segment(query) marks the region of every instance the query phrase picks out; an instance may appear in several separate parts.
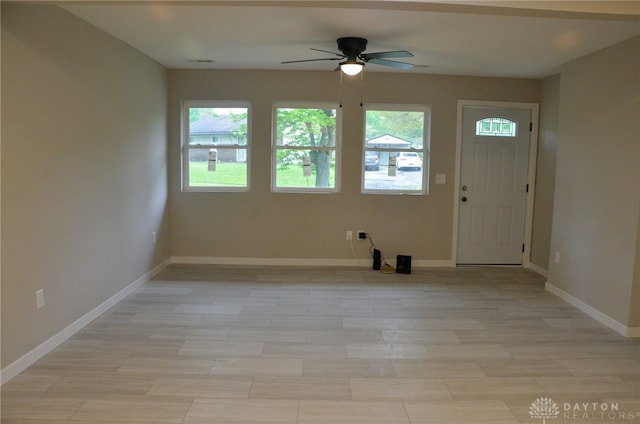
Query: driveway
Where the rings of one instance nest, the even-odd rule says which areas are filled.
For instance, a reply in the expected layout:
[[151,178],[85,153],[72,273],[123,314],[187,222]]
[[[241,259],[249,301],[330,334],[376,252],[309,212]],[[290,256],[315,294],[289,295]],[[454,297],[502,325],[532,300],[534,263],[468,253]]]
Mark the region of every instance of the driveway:
[[369,170],[365,171],[365,189],[370,190],[420,190],[422,183],[423,170],[417,171],[396,171],[396,176],[388,176],[388,171],[386,166],[381,166],[378,171]]

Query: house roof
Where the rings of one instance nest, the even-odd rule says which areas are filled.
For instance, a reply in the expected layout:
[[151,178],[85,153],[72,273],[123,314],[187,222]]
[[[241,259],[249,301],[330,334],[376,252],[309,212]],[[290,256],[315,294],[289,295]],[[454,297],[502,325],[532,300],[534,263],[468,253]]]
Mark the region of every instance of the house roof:
[[390,146],[397,145],[405,146],[413,144],[411,142],[403,139],[387,134],[367,140],[366,144],[369,145],[392,145]]
[[238,131],[242,125],[246,124],[246,118],[240,119],[233,119],[229,116],[205,116],[191,123],[189,129],[191,135],[214,134],[229,134]]

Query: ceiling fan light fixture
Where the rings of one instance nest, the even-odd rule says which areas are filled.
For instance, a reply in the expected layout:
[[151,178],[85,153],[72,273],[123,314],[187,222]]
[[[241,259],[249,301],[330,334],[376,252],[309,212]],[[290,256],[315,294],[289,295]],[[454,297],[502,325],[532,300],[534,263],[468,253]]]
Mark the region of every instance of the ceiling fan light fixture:
[[341,71],[347,75],[353,76],[358,74],[362,71],[364,64],[363,64],[359,62],[355,61],[353,62],[345,62],[341,64],[340,63],[340,67]]

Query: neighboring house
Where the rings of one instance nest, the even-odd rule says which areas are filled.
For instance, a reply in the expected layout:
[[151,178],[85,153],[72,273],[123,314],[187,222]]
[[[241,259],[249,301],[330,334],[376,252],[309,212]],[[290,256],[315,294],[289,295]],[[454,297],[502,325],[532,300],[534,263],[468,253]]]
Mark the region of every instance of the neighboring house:
[[[389,149],[393,149],[397,148],[399,150],[410,149],[412,142],[398,138],[388,134],[386,134],[366,141],[366,147]],[[387,166],[389,162],[389,154],[396,156],[397,152],[379,151],[379,165],[383,166]]]
[[[242,145],[246,144],[246,131],[241,130],[246,127],[247,122],[246,118],[240,119],[234,119],[230,116],[204,116],[190,124],[189,131],[189,144],[210,145],[214,146],[223,145]],[[225,162],[246,162],[246,149],[218,149],[218,161]],[[201,160],[206,160],[209,158],[203,156]]]

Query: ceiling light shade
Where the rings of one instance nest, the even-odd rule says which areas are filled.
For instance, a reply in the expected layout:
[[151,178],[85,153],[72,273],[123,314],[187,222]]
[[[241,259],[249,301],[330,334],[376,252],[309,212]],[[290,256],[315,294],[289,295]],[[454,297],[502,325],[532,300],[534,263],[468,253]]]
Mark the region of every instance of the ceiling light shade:
[[340,69],[346,74],[352,76],[359,74],[362,70],[364,65],[362,63],[356,62],[347,62],[340,64]]

